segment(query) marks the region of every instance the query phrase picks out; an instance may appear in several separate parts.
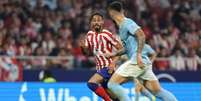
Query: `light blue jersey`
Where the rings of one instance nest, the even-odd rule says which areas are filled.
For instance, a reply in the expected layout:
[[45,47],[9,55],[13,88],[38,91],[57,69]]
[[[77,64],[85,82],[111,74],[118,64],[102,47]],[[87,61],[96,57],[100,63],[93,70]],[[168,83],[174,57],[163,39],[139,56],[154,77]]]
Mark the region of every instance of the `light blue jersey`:
[[[128,57],[132,62],[132,64],[137,64],[137,48],[138,44],[135,34],[135,32],[139,29],[141,28],[132,20],[128,18],[124,18],[124,20],[119,27],[119,35],[123,43],[123,45],[126,51],[126,53]],[[144,49],[142,51],[142,59],[144,64],[151,64],[151,63],[150,59],[149,59],[147,54],[143,54],[146,53],[148,51],[150,51],[148,47],[147,49],[145,46],[146,46],[145,44]]]

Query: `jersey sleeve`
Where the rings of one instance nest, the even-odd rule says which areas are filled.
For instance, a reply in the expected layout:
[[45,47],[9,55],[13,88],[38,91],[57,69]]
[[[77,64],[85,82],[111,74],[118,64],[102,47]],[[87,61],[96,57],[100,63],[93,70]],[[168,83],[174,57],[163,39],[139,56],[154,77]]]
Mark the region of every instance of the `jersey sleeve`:
[[146,49],[148,54],[154,54],[155,52],[153,48],[150,46],[148,44]]
[[135,32],[141,27],[137,25],[134,21],[130,20],[129,21],[127,25],[127,29],[130,34],[135,35]]
[[90,35],[92,35],[91,32],[92,31],[89,31],[86,36],[84,40],[84,45],[90,49],[91,49],[91,44],[90,41],[92,40],[90,40],[92,36]]
[[117,45],[119,42],[116,36],[112,35],[111,40],[110,38],[111,41],[112,46],[113,45]]
[[104,33],[104,39],[105,37],[107,41],[108,40],[111,44],[115,46],[116,45],[117,45],[119,41],[118,41],[117,37],[115,37],[112,33],[108,31],[104,31],[105,35]]

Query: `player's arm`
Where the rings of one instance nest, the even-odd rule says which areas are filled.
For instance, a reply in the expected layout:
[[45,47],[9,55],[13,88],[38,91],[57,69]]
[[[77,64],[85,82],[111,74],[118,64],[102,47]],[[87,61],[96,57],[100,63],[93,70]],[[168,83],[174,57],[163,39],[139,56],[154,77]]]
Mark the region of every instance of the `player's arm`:
[[144,32],[140,29],[138,29],[135,33],[135,34],[137,38],[137,44],[138,42],[137,51],[137,63],[141,68],[144,67],[142,60],[142,52],[145,42],[145,36]]
[[118,56],[118,57],[124,54],[125,54],[125,50],[120,41],[117,41],[117,44],[113,46],[118,50],[112,55],[114,56]]
[[89,48],[89,44],[86,39],[82,39],[79,44],[80,44],[81,49],[84,55],[91,56],[93,55]]
[[144,32],[140,29],[138,29],[135,34],[137,38],[138,45],[137,50],[137,55],[140,56],[141,56],[142,50],[144,46],[145,42],[145,36]]
[[115,48],[118,50],[114,52],[116,53],[109,54],[105,54],[106,57],[113,57],[120,56],[124,54],[125,54],[125,50],[122,45],[120,41],[119,39],[118,41],[118,38],[111,34],[107,34],[103,37],[106,38],[109,42],[110,43],[113,45],[111,46]]
[[90,56],[94,55],[93,54],[92,55],[90,51],[89,53],[89,50],[85,47],[81,47],[81,49],[84,55]]
[[138,67],[144,67],[142,60],[142,51],[144,47],[145,41],[145,35],[141,28],[134,22],[131,22],[127,27],[127,28],[129,32],[130,33],[134,35],[135,35],[135,36],[137,40],[137,56],[136,54],[137,58],[136,56],[137,60],[137,64],[140,66]]
[[122,46],[122,48],[117,50],[117,51],[114,52],[116,53],[108,54],[104,54],[104,56],[105,56],[109,58],[109,57],[114,58],[118,57],[119,60],[120,56],[125,54],[125,50]]
[[120,49],[113,55],[116,56],[121,56],[121,55],[125,54],[125,49],[123,48],[121,49]]
[[118,61],[120,57],[121,56],[114,56],[116,57],[111,57],[112,61],[112,63],[110,65],[110,67],[115,68]]

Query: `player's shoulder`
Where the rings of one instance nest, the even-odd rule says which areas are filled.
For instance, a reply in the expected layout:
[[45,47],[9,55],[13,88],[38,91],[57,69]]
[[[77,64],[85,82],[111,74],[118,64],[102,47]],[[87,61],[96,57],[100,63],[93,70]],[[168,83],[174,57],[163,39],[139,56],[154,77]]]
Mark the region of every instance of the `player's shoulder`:
[[133,19],[129,18],[125,18],[126,23],[128,24],[135,23],[135,21]]
[[124,23],[123,29],[124,28],[128,30],[132,32],[130,33],[133,33],[138,29],[141,27],[132,19],[130,18],[125,18],[126,20]]
[[113,34],[113,33],[106,29],[103,29],[101,34],[104,35],[108,36],[112,36]]
[[105,34],[112,34],[112,32],[108,31],[110,30],[104,29],[101,31]]
[[90,30],[87,32],[87,35],[91,35],[95,33],[94,31]]

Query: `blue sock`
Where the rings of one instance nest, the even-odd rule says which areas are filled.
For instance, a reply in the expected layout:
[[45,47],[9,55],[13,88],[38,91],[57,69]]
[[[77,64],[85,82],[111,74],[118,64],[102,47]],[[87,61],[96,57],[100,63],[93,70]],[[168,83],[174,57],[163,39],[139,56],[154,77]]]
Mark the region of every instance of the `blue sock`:
[[112,82],[108,82],[108,88],[118,97],[120,101],[131,101],[131,100],[127,94],[125,92],[123,87],[119,84],[114,83]]
[[154,95],[146,89],[143,89],[141,92],[142,94],[150,99],[150,101],[154,101],[155,99],[154,100]]
[[171,93],[168,91],[162,88],[161,89],[156,95],[156,97],[157,97],[163,101],[177,101],[176,97]]

